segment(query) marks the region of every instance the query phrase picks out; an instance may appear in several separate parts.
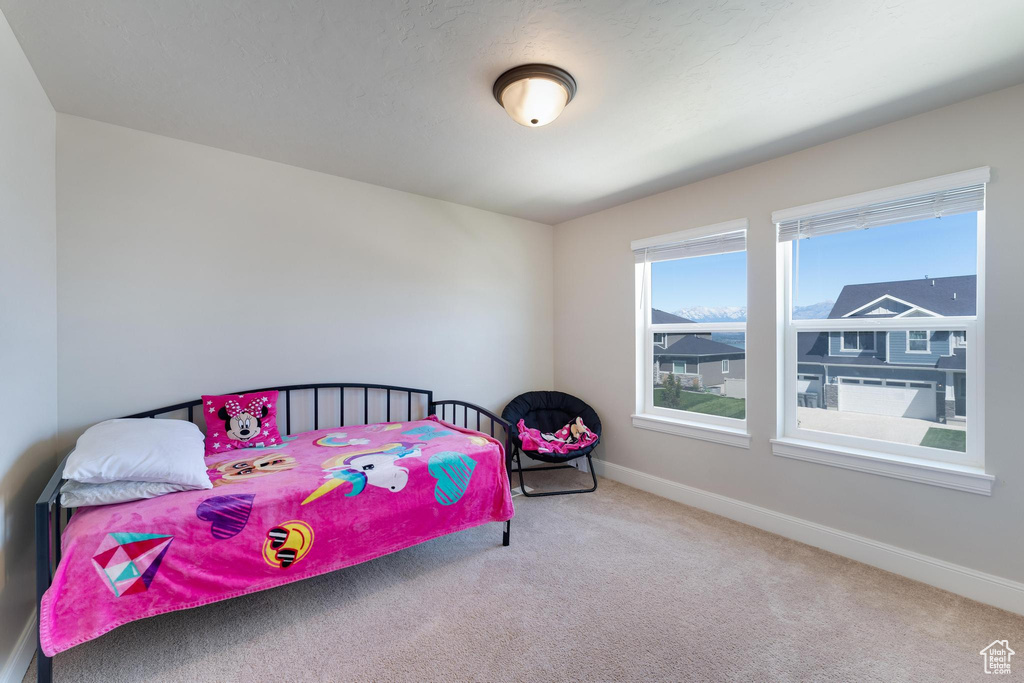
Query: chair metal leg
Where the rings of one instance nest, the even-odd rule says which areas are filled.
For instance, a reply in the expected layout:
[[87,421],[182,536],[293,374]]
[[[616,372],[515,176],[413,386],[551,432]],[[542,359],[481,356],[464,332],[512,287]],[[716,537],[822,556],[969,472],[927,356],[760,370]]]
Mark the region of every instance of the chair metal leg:
[[[586,453],[589,468],[593,481],[593,486],[589,488],[583,489],[549,492],[531,493],[527,492],[523,477],[524,469],[521,462],[521,453],[517,446],[514,450],[514,456],[517,466],[521,491],[524,496],[529,497],[540,497],[592,492],[596,490],[597,486],[596,474],[594,470],[590,453]],[[556,466],[547,466],[526,468],[525,471],[535,471],[573,468],[572,465],[558,465]]]
[[502,546],[506,547],[510,545],[510,520],[504,523],[503,540]]

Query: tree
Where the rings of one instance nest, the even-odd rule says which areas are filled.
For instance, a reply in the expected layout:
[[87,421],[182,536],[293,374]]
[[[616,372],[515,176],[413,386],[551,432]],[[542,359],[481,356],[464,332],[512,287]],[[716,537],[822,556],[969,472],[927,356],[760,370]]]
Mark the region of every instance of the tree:
[[680,408],[681,402],[682,382],[673,374],[669,374],[663,385],[662,399],[665,407],[674,408]]

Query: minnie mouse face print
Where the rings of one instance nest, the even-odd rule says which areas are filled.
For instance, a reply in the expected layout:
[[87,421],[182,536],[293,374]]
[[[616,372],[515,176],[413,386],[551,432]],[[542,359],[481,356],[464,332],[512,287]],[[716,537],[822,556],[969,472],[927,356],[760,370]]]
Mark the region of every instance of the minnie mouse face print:
[[218,417],[225,422],[225,434],[228,439],[245,443],[252,440],[262,433],[262,419],[266,417],[269,411],[267,405],[268,399],[263,396],[250,402],[247,406],[243,407],[238,401],[230,400],[218,411]]

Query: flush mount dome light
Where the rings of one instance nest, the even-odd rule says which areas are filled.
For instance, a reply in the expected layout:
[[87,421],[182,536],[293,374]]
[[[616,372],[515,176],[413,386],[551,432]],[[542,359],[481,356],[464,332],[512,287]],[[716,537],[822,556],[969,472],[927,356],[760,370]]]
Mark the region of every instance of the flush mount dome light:
[[554,66],[542,64],[527,64],[510,69],[501,75],[494,83],[493,94],[498,103],[502,105],[511,118],[520,124],[529,127],[537,127],[545,125],[557,118],[568,103],[573,99],[577,87],[574,79],[567,71]]

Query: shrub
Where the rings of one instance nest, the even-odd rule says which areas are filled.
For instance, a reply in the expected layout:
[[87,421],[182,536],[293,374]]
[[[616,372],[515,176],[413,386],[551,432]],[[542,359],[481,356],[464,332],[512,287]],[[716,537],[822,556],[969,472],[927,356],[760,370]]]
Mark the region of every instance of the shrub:
[[682,383],[674,374],[670,374],[666,379],[663,385],[663,390],[662,399],[666,407],[673,408],[679,408],[681,404],[681,399]]

